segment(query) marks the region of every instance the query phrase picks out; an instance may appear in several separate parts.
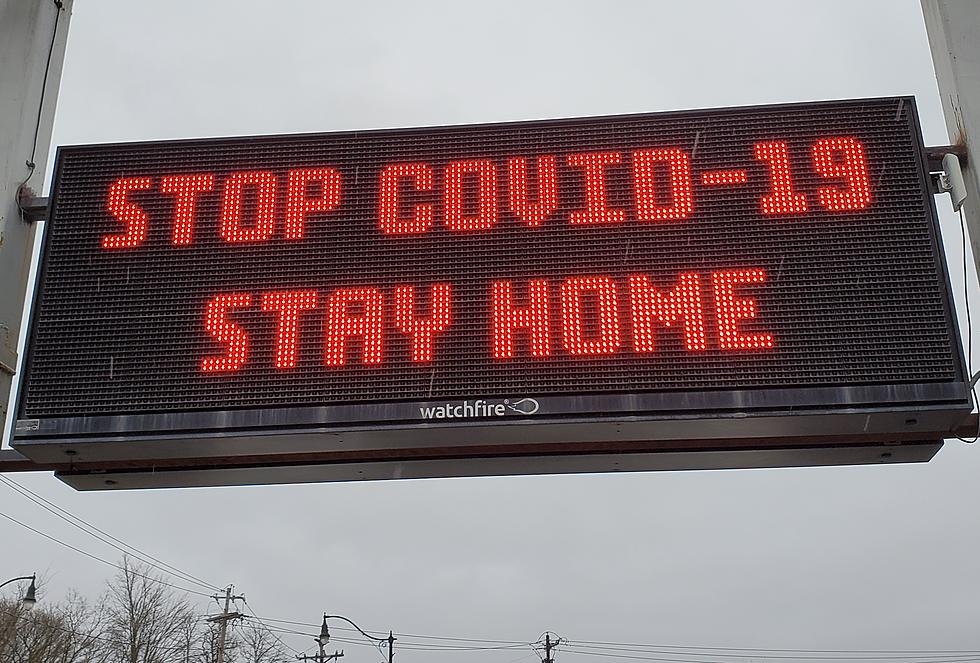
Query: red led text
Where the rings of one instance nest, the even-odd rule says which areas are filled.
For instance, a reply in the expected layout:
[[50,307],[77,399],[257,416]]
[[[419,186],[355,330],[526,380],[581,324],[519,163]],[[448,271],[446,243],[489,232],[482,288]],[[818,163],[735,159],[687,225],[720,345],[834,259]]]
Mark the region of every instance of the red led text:
[[[231,173],[221,184],[221,201],[218,234],[229,243],[252,243],[268,241],[279,233],[287,240],[301,240],[304,236],[305,224],[309,216],[333,211],[341,205],[341,176],[336,170],[329,168],[289,170],[285,183],[275,173],[263,171],[244,171]],[[136,248],[146,240],[150,221],[148,212],[133,199],[134,192],[146,192],[156,188],[173,202],[174,212],[169,221],[172,228],[172,244],[176,246],[193,244],[199,199],[203,195],[216,190],[216,176],[210,173],[162,176],[157,185],[151,177],[120,178],[111,185],[107,202],[108,213],[126,228],[125,233],[105,235],[101,240],[104,249]],[[275,228],[280,206],[284,207],[284,229]],[[255,204],[246,206],[246,198]],[[283,183],[286,191],[280,191]]]
[[[765,350],[775,346],[772,333],[744,331],[741,325],[759,314],[750,290],[766,283],[763,269],[713,271],[705,280],[697,273],[681,273],[672,288],[658,289],[643,275],[631,275],[624,284],[606,276],[575,277],[556,283],[541,279],[524,282],[494,281],[489,288],[490,357],[502,360],[524,357],[546,358],[555,355],[598,356],[629,352],[641,355],[656,355],[660,338],[668,334],[680,335],[688,352]],[[330,368],[349,364],[381,367],[388,361],[428,363],[437,358],[438,338],[452,332],[452,287],[441,282],[426,289],[402,284],[389,293],[373,287],[343,288],[325,294],[310,290],[268,292],[258,297],[246,293],[217,295],[206,304],[203,325],[221,351],[202,359],[201,370],[208,374],[240,371],[256,353],[272,357],[272,365],[279,370],[295,369],[303,359],[299,355],[302,320],[321,315],[323,332],[321,363]],[[273,348],[251,348],[246,320],[253,305],[274,316],[277,331]],[[386,343],[394,332],[410,339],[408,356],[392,357]],[[713,324],[706,324],[703,289],[708,289],[714,305]]]
[[[604,225],[632,222],[661,224],[691,221],[695,211],[696,184],[703,192],[741,186],[764,177],[766,192],[758,198],[758,208],[765,217],[797,217],[812,212],[815,205],[834,213],[865,210],[873,197],[864,147],[858,139],[849,136],[821,138],[809,147],[809,163],[792,163],[790,144],[780,140],[758,142],[732,169],[695,172],[692,153],[678,147],[575,153],[561,157],[557,155],[515,156],[500,160],[476,159],[450,161],[442,167],[425,163],[401,163],[384,166],[377,174],[376,220],[381,235],[412,236],[430,232],[438,225],[457,235],[491,231],[505,222],[533,229],[548,223],[567,223],[573,226]],[[102,236],[102,247],[107,250],[134,249],[146,241],[151,223],[169,223],[173,246],[193,244],[203,196],[215,196],[221,204],[217,220],[218,235],[228,244],[253,244],[278,239],[293,241],[303,240],[310,219],[338,214],[343,205],[343,179],[337,167],[323,167],[290,169],[284,175],[264,170],[231,172],[220,180],[214,173],[184,173],[158,177],[123,177],[110,184],[105,209],[120,231]],[[169,219],[152,218],[140,201],[151,195],[162,195],[174,209]],[[560,215],[556,212],[573,186],[576,205]],[[804,171],[809,173],[809,193],[798,186]]]

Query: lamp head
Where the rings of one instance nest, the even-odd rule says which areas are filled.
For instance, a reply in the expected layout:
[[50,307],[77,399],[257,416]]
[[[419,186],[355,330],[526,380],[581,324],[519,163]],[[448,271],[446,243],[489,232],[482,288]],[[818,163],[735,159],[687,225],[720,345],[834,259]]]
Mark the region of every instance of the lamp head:
[[25,595],[22,600],[24,606],[28,611],[37,603],[36,594],[36,578],[32,576],[30,585]]
[[323,620],[321,627],[320,634],[317,639],[318,643],[324,647],[329,642],[330,636],[328,628],[327,623],[326,615],[324,615]]

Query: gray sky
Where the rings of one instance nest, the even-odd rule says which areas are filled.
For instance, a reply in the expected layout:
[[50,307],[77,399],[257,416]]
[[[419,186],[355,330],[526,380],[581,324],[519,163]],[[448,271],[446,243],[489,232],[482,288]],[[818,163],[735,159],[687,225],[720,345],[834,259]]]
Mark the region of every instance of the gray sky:
[[[980,450],[953,441],[928,465],[415,481],[83,494],[73,491],[45,473],[18,477],[25,485],[144,550],[215,584],[234,582],[260,615],[314,622],[323,610],[345,614],[368,627],[414,633],[531,641],[548,628],[570,639],[742,647],[846,649],[980,649]],[[485,2],[127,2],[120,0],[78,0],[72,23],[53,140],[57,144],[476,122],[903,94],[917,96],[927,145],[948,143],[918,2]],[[71,587],[95,595],[112,570],[0,520],[1,566],[5,574],[44,573],[54,599]],[[93,553],[115,559],[115,554],[0,486],[0,509]],[[513,662],[522,652],[405,653],[399,663]],[[959,228],[945,197],[939,200],[956,299],[963,301]],[[371,649],[346,646],[349,663],[377,663]],[[560,652],[561,663],[594,659]]]

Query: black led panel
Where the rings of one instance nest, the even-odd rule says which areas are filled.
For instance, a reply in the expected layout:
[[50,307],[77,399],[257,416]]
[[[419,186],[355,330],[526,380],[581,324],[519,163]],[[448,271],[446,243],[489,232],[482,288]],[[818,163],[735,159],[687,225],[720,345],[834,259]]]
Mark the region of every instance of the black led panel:
[[[500,124],[60,148],[35,306],[19,419],[383,403],[432,403],[467,398],[556,397],[703,393],[959,383],[964,380],[913,99],[899,98]],[[396,287],[412,287],[415,318],[432,319],[432,287],[449,287],[448,309],[432,337],[431,358],[413,356],[416,337],[400,328]],[[294,367],[288,367],[288,331],[270,293],[315,293],[316,305],[298,313]],[[512,357],[500,356],[507,334],[493,324],[511,314],[493,304],[494,282],[509,282],[513,308],[533,311],[511,333]],[[193,213],[179,208],[174,176],[200,175]],[[290,198],[289,172],[331,168],[332,178],[313,178]],[[546,321],[530,303],[531,281],[545,281]],[[397,203],[388,217],[381,206],[393,183]],[[611,409],[630,412],[638,402],[625,399]],[[290,202],[308,206],[307,214],[290,213]],[[576,414],[574,399],[564,399],[563,413]],[[521,187],[519,157],[526,163],[526,184]]]

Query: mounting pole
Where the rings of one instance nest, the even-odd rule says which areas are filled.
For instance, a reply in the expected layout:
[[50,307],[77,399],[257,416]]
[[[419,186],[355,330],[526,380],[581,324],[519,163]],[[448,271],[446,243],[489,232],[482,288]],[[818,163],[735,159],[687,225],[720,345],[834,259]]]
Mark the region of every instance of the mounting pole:
[[966,160],[961,159],[962,173],[967,195],[962,207],[971,243],[975,265],[980,265],[980,7],[975,0],[921,0],[922,8],[950,142],[966,148]]
[[8,405],[18,361],[17,352],[37,226],[24,220],[22,201],[40,196],[46,170],[55,109],[60,83],[73,0],[0,0],[0,285],[0,419],[6,422]]

